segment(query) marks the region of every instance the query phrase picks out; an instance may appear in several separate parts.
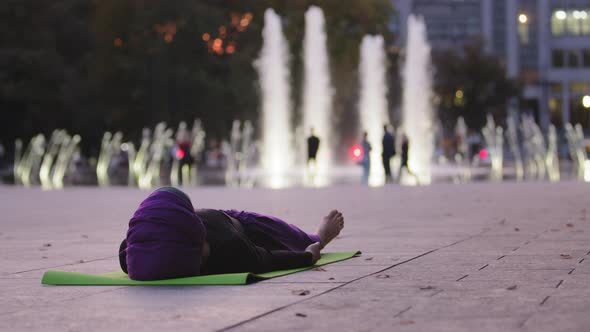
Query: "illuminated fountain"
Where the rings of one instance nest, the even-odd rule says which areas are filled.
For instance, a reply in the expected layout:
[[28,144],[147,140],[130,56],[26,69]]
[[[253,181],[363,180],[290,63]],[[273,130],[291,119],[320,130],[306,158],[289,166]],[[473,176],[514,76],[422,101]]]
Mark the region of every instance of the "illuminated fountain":
[[432,101],[433,94],[432,89],[432,78],[430,54],[430,46],[427,39],[425,23],[423,19],[412,15],[408,19],[408,32],[405,61],[403,71],[404,84],[403,89],[403,127],[409,141],[408,161],[409,167],[414,174],[419,184],[427,184],[431,182],[431,161],[434,149],[434,119]]
[[165,123],[161,122],[156,125],[153,136],[152,142],[149,148],[149,162],[147,162],[147,167],[145,172],[139,177],[138,186],[144,189],[161,186],[161,173],[162,164],[166,159],[167,153],[173,145],[174,141],[172,138],[173,134],[173,130],[167,127]]
[[525,166],[527,177],[534,179],[544,179],[548,171],[547,166],[547,149],[543,135],[539,127],[535,122],[532,116],[526,115],[523,114],[521,127],[523,136],[523,144],[525,152]]
[[555,127],[552,123],[549,127],[547,142],[547,153],[545,158],[548,176],[550,181],[555,182],[559,181],[560,179],[559,162],[558,149],[557,132]]
[[239,160],[238,172],[240,177],[240,185],[243,187],[253,187],[254,183],[254,177],[252,173],[252,168],[254,167],[258,143],[253,139],[254,135],[254,127],[250,121],[245,121],[243,126],[241,140],[241,152]]
[[262,96],[262,149],[261,161],[266,184],[273,188],[280,188],[288,185],[288,174],[293,164],[294,149],[292,141],[290,89],[289,82],[290,78],[289,65],[289,52],[287,42],[283,34],[280,17],[271,9],[267,9],[265,13],[265,24],[262,32],[263,46],[259,58],[255,61],[255,66],[258,72]]
[[523,180],[524,176],[524,169],[522,156],[521,151],[519,145],[517,128],[515,118],[516,117],[510,116],[507,119],[507,130],[506,134],[509,146],[514,158],[515,166],[516,180],[519,181]]
[[190,184],[195,187],[198,183],[197,177],[198,171],[198,164],[201,159],[201,155],[205,148],[205,143],[206,133],[201,123],[200,119],[196,119],[193,123],[191,134],[192,139],[191,148],[190,152],[193,159],[193,163],[190,167]]
[[386,67],[386,61],[384,47],[384,41],[382,36],[371,36],[367,35],[362,40],[360,52],[360,91],[359,112],[362,131],[367,131],[368,135],[368,140],[372,148],[370,156],[371,161],[369,181],[369,185],[374,186],[383,185],[385,182],[384,170],[380,162],[382,149],[381,140],[383,132],[383,125],[389,122],[387,98]]
[[44,156],[41,165],[39,173],[39,177],[41,184],[42,189],[48,190],[53,188],[53,183],[51,177],[51,172],[53,167],[62,143],[65,139],[67,134],[66,134],[65,130],[54,130],[51,136]]
[[113,156],[120,152],[121,148],[122,141],[123,135],[121,132],[116,132],[114,135],[109,132],[105,132],[102,139],[101,148],[97,163],[96,170],[98,185],[102,187],[110,186],[111,182],[109,174],[109,167],[111,163]]
[[[27,187],[37,183],[38,179],[37,174],[39,173],[45,151],[46,140],[43,134],[38,134],[31,139],[27,148],[21,156],[15,159],[15,164],[19,164],[15,167],[15,181]],[[22,144],[18,139],[16,145],[18,151],[22,151]],[[20,143],[21,148],[18,147]],[[18,163],[16,161],[18,158]]]
[[590,162],[586,157],[584,141],[584,136],[582,128],[580,124],[576,124],[575,127],[568,123],[565,126],[566,132],[566,136],[568,143],[570,156],[574,164],[576,172],[576,177],[581,180],[588,182],[590,182]]
[[222,144],[221,150],[227,162],[227,167],[225,173],[225,181],[227,185],[243,187],[251,187],[255,184],[252,169],[254,163],[254,159],[256,151],[256,143],[253,139],[254,131],[254,127],[250,121],[245,121],[242,126],[241,121],[234,120],[232,126],[229,142],[225,141]]
[[57,155],[57,159],[54,166],[52,176],[52,184],[53,188],[58,189],[62,189],[64,186],[64,177],[67,172],[74,155],[82,138],[78,135],[74,135],[73,138],[66,133],[62,140],[60,149]]
[[486,125],[482,128],[482,132],[491,161],[490,179],[496,181],[501,181],[503,178],[503,131],[502,127],[496,125],[492,116],[488,113]]
[[239,186],[239,178],[238,174],[240,154],[241,127],[241,122],[238,120],[234,120],[232,124],[230,135],[230,142],[224,140],[221,145],[221,150],[224,156],[226,161],[225,180],[226,185],[235,186]]
[[40,183],[43,190],[58,189],[64,188],[64,178],[70,168],[73,157],[79,150],[78,146],[81,140],[79,135],[70,136],[65,130],[58,129],[53,132],[47,143],[43,134],[39,134],[33,137],[24,153],[22,151],[23,144],[20,139],[15,142],[15,155],[14,172],[15,184],[20,184],[26,187]]
[[333,159],[332,152],[334,148],[333,141],[333,133],[330,125],[333,121],[332,114],[332,103],[333,89],[331,85],[328,53],[326,45],[327,39],[325,31],[325,21],[323,12],[319,7],[311,6],[305,14],[304,65],[303,127],[304,134],[298,135],[298,139],[304,139],[313,127],[315,134],[319,137],[321,142],[314,169],[307,169],[307,171],[314,174],[306,177],[310,185],[317,186],[325,185],[329,182],[328,178]]
[[467,131],[468,132],[467,126],[463,117],[459,116],[454,129],[455,135],[458,141],[457,143],[455,156],[454,157],[455,163],[462,169],[461,172],[454,177],[454,182],[459,183],[469,181],[471,177],[470,162],[468,156]]
[[151,132],[149,128],[143,128],[142,133],[142,139],[134,159],[131,165],[130,176],[133,175],[132,181],[139,186],[140,184],[140,180],[144,177],[147,170],[147,164],[149,160],[149,148],[151,144]]

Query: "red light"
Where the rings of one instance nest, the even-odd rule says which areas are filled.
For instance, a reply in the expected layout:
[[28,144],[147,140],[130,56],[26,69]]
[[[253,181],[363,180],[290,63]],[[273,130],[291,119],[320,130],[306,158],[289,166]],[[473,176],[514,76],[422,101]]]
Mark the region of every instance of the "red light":
[[487,150],[483,149],[482,148],[479,152],[479,158],[482,159],[482,160],[487,158],[488,157],[488,153]]
[[183,159],[185,155],[185,152],[181,149],[177,149],[175,153],[177,158],[179,159]]
[[352,160],[356,162],[361,160],[363,156],[363,152],[361,146],[357,144],[356,144],[352,146],[350,150],[350,156]]
[[354,156],[357,157],[357,158],[361,156],[361,150],[359,148],[355,148],[353,152]]

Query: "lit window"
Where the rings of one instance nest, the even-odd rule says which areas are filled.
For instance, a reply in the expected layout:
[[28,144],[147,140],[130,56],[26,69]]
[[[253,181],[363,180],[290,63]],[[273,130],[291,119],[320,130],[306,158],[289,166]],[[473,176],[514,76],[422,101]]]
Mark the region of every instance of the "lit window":
[[551,26],[552,34],[555,36],[560,36],[564,34],[565,32],[565,20],[567,16],[566,12],[562,10],[558,10],[553,12],[553,14],[551,18]]
[[580,11],[579,14],[580,19],[579,20],[581,27],[581,33],[585,35],[590,35],[590,10],[588,11]]
[[577,11],[570,11],[567,16],[566,21],[567,32],[572,35],[580,35],[581,33],[580,18],[579,11],[575,10]]
[[590,10],[582,10],[578,9],[565,11],[560,9],[553,12],[551,19],[551,24],[552,34],[555,36],[560,36],[566,34],[577,36],[578,35],[590,35]]

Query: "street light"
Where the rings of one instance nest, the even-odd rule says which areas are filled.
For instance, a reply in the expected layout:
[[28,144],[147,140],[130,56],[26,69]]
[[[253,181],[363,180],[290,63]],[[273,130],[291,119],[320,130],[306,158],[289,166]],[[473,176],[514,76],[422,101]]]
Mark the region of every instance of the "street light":
[[520,14],[518,17],[519,22],[523,24],[526,24],[528,20],[528,17],[524,14]]
[[588,108],[590,108],[590,95],[584,95],[582,99],[582,103],[583,107]]

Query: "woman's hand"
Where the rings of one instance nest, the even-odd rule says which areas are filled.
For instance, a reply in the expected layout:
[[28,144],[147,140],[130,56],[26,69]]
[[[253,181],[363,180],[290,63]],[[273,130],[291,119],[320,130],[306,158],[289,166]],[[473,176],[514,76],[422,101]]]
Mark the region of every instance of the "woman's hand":
[[310,252],[312,255],[312,263],[315,264],[320,258],[321,257],[320,252],[321,251],[320,242],[316,242],[308,246],[305,250],[306,252]]

